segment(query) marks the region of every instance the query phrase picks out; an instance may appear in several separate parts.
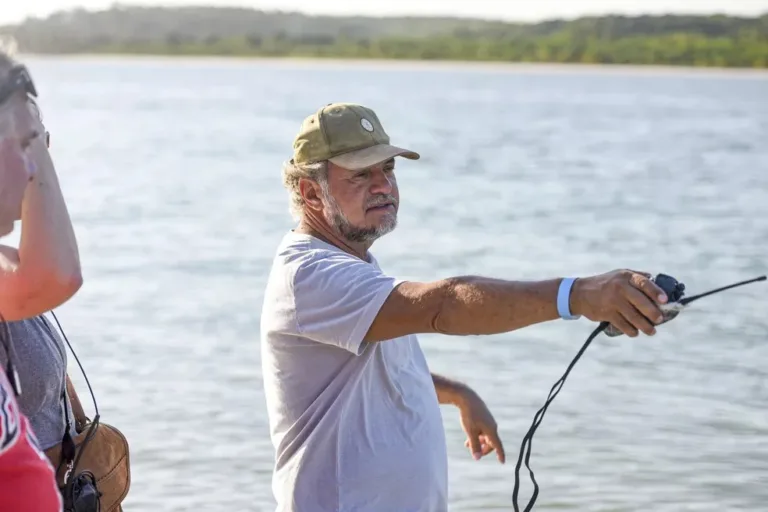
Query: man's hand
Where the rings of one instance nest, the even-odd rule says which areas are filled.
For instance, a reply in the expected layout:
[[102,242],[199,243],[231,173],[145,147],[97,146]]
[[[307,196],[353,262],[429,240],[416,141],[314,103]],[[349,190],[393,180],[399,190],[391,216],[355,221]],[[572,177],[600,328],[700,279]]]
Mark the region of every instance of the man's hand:
[[639,330],[650,336],[656,333],[654,325],[662,321],[662,313],[657,304],[663,304],[668,301],[662,289],[651,281],[650,274],[628,270],[617,270],[600,275],[576,279],[571,292],[570,305],[573,314],[581,315],[593,321],[607,321],[630,337],[636,337]]
[[471,389],[465,388],[456,404],[460,411],[460,419],[462,428],[468,437],[464,444],[476,460],[496,450],[498,460],[503,464],[505,460],[505,454],[502,442],[498,436],[497,425],[492,415],[483,400]]

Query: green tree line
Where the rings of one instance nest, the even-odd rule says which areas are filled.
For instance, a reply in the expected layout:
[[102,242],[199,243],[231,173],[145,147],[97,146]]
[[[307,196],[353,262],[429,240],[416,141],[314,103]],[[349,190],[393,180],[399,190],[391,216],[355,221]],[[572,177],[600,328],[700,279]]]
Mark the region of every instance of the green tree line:
[[115,7],[107,11],[91,12],[81,10],[56,14],[41,20],[28,20],[19,25],[0,29],[16,36],[22,50],[43,53],[125,53],[138,54],[393,59],[576,63],[643,64],[768,68],[768,15],[753,18],[721,16],[609,16],[547,21],[533,24],[439,18],[414,18],[314,17],[296,13],[269,13],[245,9],[214,8],[132,8]]
[[466,39],[449,36],[422,38],[393,37],[376,40],[350,40],[328,36],[308,38],[263,38],[257,35],[252,36],[224,38],[212,36],[203,41],[187,41],[171,34],[162,42],[129,41],[118,43],[104,42],[88,49],[94,53],[114,53],[180,55],[345,58],[483,61],[512,62],[642,64],[768,68],[768,40],[754,37],[732,38],[710,38],[696,34],[681,33],[653,37],[635,36],[612,40],[603,40],[596,37],[573,38],[566,35],[535,38],[519,38],[507,40],[494,40],[482,38]]

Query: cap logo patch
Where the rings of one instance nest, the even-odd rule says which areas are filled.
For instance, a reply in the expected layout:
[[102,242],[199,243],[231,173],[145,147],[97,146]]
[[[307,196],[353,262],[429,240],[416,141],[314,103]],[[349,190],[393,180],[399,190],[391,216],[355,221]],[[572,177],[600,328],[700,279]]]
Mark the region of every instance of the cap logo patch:
[[368,119],[364,118],[362,118],[360,122],[362,127],[364,129],[369,132],[373,132],[374,128],[372,124]]

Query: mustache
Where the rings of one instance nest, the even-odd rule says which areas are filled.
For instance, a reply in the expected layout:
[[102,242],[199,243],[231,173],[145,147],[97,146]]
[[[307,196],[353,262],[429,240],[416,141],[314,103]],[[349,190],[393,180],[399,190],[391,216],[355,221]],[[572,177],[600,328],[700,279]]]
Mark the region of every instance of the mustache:
[[366,209],[387,205],[391,204],[396,207],[398,206],[398,202],[394,196],[390,194],[380,194],[369,199],[366,204]]

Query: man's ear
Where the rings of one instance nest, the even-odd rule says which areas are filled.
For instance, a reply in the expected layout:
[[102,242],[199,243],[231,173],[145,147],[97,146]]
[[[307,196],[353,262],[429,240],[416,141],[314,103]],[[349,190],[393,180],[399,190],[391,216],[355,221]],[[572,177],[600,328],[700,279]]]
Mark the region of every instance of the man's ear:
[[316,182],[312,180],[304,178],[299,179],[299,191],[306,205],[310,208],[316,211],[321,211],[323,207],[323,202],[322,202],[320,185]]
[[46,145],[49,149],[50,147],[50,134],[47,130],[45,133],[45,139]]

